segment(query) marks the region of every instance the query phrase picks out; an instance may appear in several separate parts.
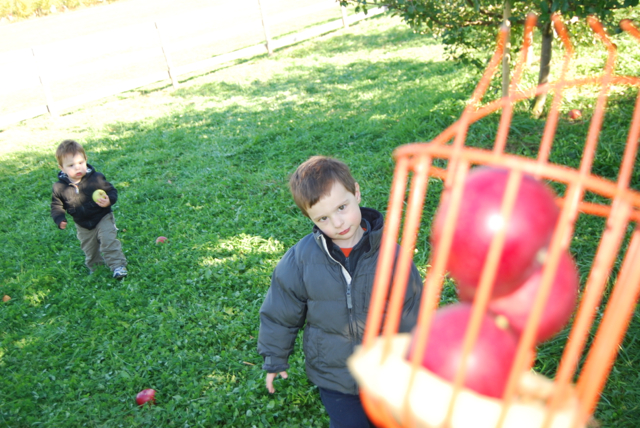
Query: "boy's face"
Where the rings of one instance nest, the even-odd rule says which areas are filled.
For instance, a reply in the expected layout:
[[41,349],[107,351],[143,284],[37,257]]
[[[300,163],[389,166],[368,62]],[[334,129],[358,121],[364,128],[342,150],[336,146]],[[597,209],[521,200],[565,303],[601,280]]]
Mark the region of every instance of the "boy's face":
[[307,213],[316,226],[335,243],[342,248],[351,248],[357,244],[363,235],[363,231],[360,225],[361,221],[361,214],[359,206],[361,197],[358,184],[356,183],[356,191],[355,195],[347,190],[342,184],[336,181],[333,185],[329,194],[321,199],[311,207],[307,209]]
[[59,165],[60,168],[72,181],[77,182],[81,180],[85,176],[87,172],[87,166],[85,156],[81,153],[74,154],[76,155],[69,154],[64,157],[62,165]]

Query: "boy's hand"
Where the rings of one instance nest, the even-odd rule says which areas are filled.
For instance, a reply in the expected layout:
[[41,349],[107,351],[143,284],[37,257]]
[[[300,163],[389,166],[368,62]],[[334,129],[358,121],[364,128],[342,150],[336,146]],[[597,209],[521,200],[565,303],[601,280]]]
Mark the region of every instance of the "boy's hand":
[[266,378],[266,386],[269,392],[273,394],[275,392],[275,388],[273,386],[273,382],[275,378],[279,375],[284,379],[288,379],[288,375],[286,371],[281,371],[283,372],[275,373],[267,373]]
[[63,230],[66,228],[67,224],[67,222],[66,221],[62,221],[61,223],[60,221],[59,228]]
[[106,195],[101,198],[96,200],[95,203],[101,207],[105,208],[111,205],[109,198],[107,195]]

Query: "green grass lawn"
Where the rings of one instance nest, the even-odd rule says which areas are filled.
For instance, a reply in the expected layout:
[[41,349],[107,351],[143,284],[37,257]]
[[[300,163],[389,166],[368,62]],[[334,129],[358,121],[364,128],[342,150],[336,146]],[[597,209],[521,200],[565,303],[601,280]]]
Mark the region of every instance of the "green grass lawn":
[[[336,156],[348,163],[361,186],[364,205],[385,211],[394,166],[391,151],[404,143],[430,140],[458,118],[479,77],[478,70],[445,60],[442,46],[429,37],[415,34],[395,18],[381,17],[365,21],[335,36],[318,39],[186,80],[178,91],[159,85],[94,103],[53,120],[42,116],[0,132],[0,294],[13,298],[0,306],[0,427],[43,427],[325,427],[329,424],[315,387],[306,380],[300,348],[291,359],[290,380],[277,380],[275,395],[267,394],[256,344],[259,308],[268,288],[272,270],[284,251],[311,230],[311,223],[299,213],[287,190],[288,177],[302,161],[315,154]],[[129,264],[130,276],[118,283],[105,268],[89,277],[73,226],[60,232],[49,217],[51,186],[56,177],[55,146],[67,137],[84,143],[90,162],[118,188],[120,197],[114,211]],[[603,427],[636,428],[640,420],[640,319],[637,311],[596,413]],[[618,88],[614,92],[594,167],[598,174],[615,179],[637,90]],[[577,167],[589,122],[561,120],[552,161]],[[516,108],[508,150],[524,156],[534,156],[545,122],[531,119],[523,107]],[[585,281],[604,223],[599,219],[580,217],[572,249]],[[415,261],[424,274],[429,254],[428,230],[438,197],[433,193],[427,203]],[[541,347],[537,364],[538,369],[552,376],[564,345],[561,337]],[[499,118],[492,115],[470,129],[470,145],[490,146]],[[637,73],[640,50],[620,36],[621,73]],[[596,73],[602,66],[602,54],[590,50],[579,51],[580,73]],[[570,93],[563,110],[582,107],[588,119],[592,94],[585,90]],[[157,406],[139,408],[133,398],[143,388],[157,389]],[[635,169],[633,188],[640,189],[639,169]],[[499,81],[490,90],[489,98],[498,96]],[[170,239],[163,245],[154,244],[160,234]],[[530,69],[525,79],[532,80],[536,70]],[[452,299],[451,290],[445,290],[444,299]]]

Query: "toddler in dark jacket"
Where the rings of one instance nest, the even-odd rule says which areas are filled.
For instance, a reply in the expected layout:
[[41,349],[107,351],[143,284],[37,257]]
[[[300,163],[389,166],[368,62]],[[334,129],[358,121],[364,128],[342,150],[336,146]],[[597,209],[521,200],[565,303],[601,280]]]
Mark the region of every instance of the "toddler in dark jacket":
[[[299,330],[304,327],[303,346],[307,376],[319,389],[321,399],[330,418],[330,428],[363,428],[373,426],[366,416],[359,398],[357,384],[347,368],[347,359],[362,341],[376,269],[383,226],[383,217],[377,210],[359,207],[361,196],[359,186],[344,163],[335,159],[315,156],[300,165],[290,180],[290,189],[297,206],[315,225],[312,232],[287,251],[274,270],[270,287],[260,310],[260,326],[257,351],[264,357],[263,369],[267,371],[266,386],[270,394],[275,391],[273,383],[277,375],[287,378],[288,358],[293,351],[295,340]],[[416,323],[422,290],[422,279],[413,264],[406,294],[400,328],[400,332],[409,332]]]
[[119,279],[127,276],[127,262],[122,250],[121,244],[117,237],[117,231],[111,207],[117,200],[117,192],[113,185],[107,181],[104,175],[96,171],[92,166],[88,164],[85,152],[82,146],[74,140],[65,140],[57,147],[56,156],[60,170],[57,182],[53,184],[51,208],[51,216],[60,229],[65,229],[67,225],[66,212],[73,217],[76,227],[77,235],[85,255],[85,262],[91,273],[100,264],[107,264],[113,272],[113,277]]

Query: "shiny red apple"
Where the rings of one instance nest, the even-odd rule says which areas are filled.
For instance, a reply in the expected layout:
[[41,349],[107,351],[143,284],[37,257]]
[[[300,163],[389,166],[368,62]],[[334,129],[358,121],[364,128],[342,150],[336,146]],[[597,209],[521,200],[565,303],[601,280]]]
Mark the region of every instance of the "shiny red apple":
[[155,390],[151,389],[144,389],[136,395],[136,403],[141,406],[145,404],[145,403],[149,403],[150,405],[155,403]]
[[[501,398],[504,392],[518,345],[518,336],[507,326],[499,324],[488,312],[482,320],[477,341],[466,361],[466,369],[464,386],[481,394],[497,398]],[[470,319],[472,306],[470,303],[457,303],[439,308],[435,313],[422,362],[426,369],[448,381],[453,382],[461,364],[464,337]],[[415,341],[415,331],[407,358],[412,355]]]
[[573,109],[568,112],[568,117],[572,120],[577,120],[581,118],[582,117],[582,113],[580,109]]
[[[570,254],[564,252],[560,257],[557,270],[537,328],[536,338],[537,344],[546,341],[562,330],[569,320],[576,307],[579,288],[579,278],[576,266]],[[523,284],[510,294],[490,301],[488,307],[492,312],[505,316],[512,327],[518,334],[522,333],[535,302],[537,293],[541,284],[544,266],[540,266]]]
[[[458,286],[459,297],[463,300],[472,299],[478,286],[486,257],[493,238],[501,228],[506,228],[505,241],[496,274],[492,295],[496,297],[509,294],[531,274],[536,266],[536,259],[550,241],[558,217],[559,211],[554,199],[554,194],[545,184],[528,175],[523,175],[513,210],[507,225],[501,214],[501,207],[509,172],[503,169],[480,167],[470,171],[464,183],[462,199],[447,264],[447,268]],[[449,200],[445,197],[435,216],[432,237],[433,249],[437,252],[445,221],[448,215]]]
[[164,243],[169,238],[162,236],[161,236],[157,238],[155,242],[156,242],[156,244]]

